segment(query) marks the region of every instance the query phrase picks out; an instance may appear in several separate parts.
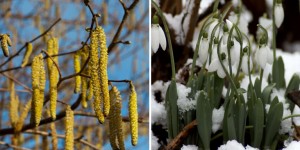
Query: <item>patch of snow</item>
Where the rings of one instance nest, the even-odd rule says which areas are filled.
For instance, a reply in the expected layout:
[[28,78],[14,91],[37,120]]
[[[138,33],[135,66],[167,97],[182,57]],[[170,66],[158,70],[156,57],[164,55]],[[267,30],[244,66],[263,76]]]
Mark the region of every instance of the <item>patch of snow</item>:
[[182,150],[198,150],[198,146],[194,145],[183,145],[181,149]]
[[[181,113],[191,110],[195,109],[196,105],[196,98],[192,99],[188,98],[188,94],[191,92],[191,88],[190,87],[186,87],[186,86],[179,83],[175,84],[177,85],[177,89],[178,97],[177,103],[180,114]],[[194,97],[197,97],[197,93],[196,96]]]
[[292,141],[287,147],[282,150],[299,150],[300,148],[300,142],[298,141]]
[[152,97],[151,100],[151,122],[152,124],[156,122],[159,123],[163,124],[161,125],[166,125],[166,119],[167,113],[165,107],[163,103],[159,103],[155,100]]
[[[293,115],[299,115],[300,113],[300,109],[296,104],[293,111]],[[294,122],[296,126],[300,126],[300,117],[293,117],[293,122]]]
[[214,108],[213,110],[212,117],[212,124],[213,122],[212,128],[212,132],[215,133],[220,129],[221,129],[224,116],[224,107],[222,106],[218,109]]
[[227,141],[227,143],[223,145],[222,145],[217,149],[219,150],[245,150],[244,146],[236,141],[237,140],[230,140],[232,141]]
[[158,138],[156,136],[155,137],[151,131],[151,149],[154,150],[158,150],[160,146],[159,142],[158,144]]

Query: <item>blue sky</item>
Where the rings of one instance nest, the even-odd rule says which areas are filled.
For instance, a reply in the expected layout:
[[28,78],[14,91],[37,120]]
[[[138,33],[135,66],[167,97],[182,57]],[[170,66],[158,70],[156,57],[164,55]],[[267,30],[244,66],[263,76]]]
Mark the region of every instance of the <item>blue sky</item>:
[[[85,18],[88,23],[84,26],[75,27],[71,25],[62,26],[59,24],[54,28],[54,32],[61,31],[66,31],[63,38],[59,36],[60,52],[68,52],[76,50],[80,47],[80,42],[85,40],[88,34],[85,30],[86,27],[90,26],[90,20],[91,16],[87,8],[81,3],[65,2],[63,1],[53,0],[53,2],[59,5],[52,7],[46,12],[36,12],[45,6],[43,3],[32,0],[26,1],[12,0],[11,8],[13,16],[17,14],[21,14],[27,16],[38,13],[42,16],[46,13],[50,13],[50,19],[41,20],[41,23],[45,29],[58,18],[55,14],[55,10],[58,6],[61,11],[61,15],[62,21],[71,21],[78,20],[82,9],[85,8],[86,13]],[[143,42],[142,40],[149,37],[148,26],[149,22],[148,13],[142,24],[144,27],[148,27],[142,31],[133,31],[132,34],[121,40],[125,41],[129,40],[133,44],[127,45],[118,45],[116,49],[120,51],[120,62],[118,63],[109,64],[109,79],[119,80],[124,79],[128,79],[138,84],[149,81],[149,57],[148,42]],[[34,25],[34,18],[30,18],[30,17],[22,20],[18,19],[0,19],[0,33],[10,33],[13,40],[15,37],[19,42],[12,41],[17,44],[9,50],[12,53],[19,49],[24,43],[40,34],[40,31]],[[118,20],[120,22],[124,12],[122,7],[118,1],[109,1],[108,6],[109,14],[113,14],[114,20]],[[144,88],[137,88],[139,104],[143,104],[148,112],[149,108],[149,101],[148,84],[143,84]],[[130,146],[130,138],[126,138],[126,147],[130,149],[148,149],[149,144],[149,140],[148,136],[140,136],[139,140],[139,144],[135,147]],[[134,11],[136,21],[142,18],[143,12],[148,11],[148,1],[140,1],[137,7]],[[115,26],[109,25],[114,22],[108,18],[108,24],[103,26],[107,36],[107,44],[109,44],[116,30]],[[74,71],[72,67],[73,61],[71,60],[65,61],[67,57],[59,57],[59,64],[65,64],[70,67],[62,71],[62,76],[71,75]],[[14,58],[12,66],[20,66],[24,53],[23,51],[20,56]],[[31,95],[23,92],[19,94],[21,100],[24,104]],[[128,116],[127,105],[127,101],[125,100],[123,104],[122,115],[124,116]],[[128,89],[128,85],[124,83],[115,84],[119,89],[121,91]],[[102,0],[94,0],[95,6],[92,5],[92,8],[101,8]],[[24,81],[27,86],[31,87],[30,83],[27,78],[20,78],[20,81]],[[110,63],[116,58],[116,52],[109,55]],[[19,70],[30,75],[30,68]],[[17,30],[18,35],[13,35],[11,25]],[[127,28],[124,28],[120,37],[124,36],[127,32]],[[74,94],[71,98],[71,103],[75,100],[78,95]],[[128,6],[133,0],[123,0]],[[3,58],[3,54],[0,53],[1,63],[7,58]],[[136,72],[133,74],[132,67],[136,64]],[[128,94],[122,94],[123,99],[128,99]],[[5,94],[0,96],[1,99],[8,96],[8,93],[3,93]],[[110,144],[104,145],[104,149],[110,149]],[[31,148],[33,143],[28,143],[25,147]],[[36,43],[42,43],[41,39],[33,43],[34,48]],[[10,143],[10,138],[6,136],[5,141]],[[8,117],[2,117],[3,121],[8,121]],[[23,87],[16,85],[16,89],[23,89]],[[7,116],[8,112],[4,112],[1,116]],[[66,96],[62,93],[58,97],[61,98]],[[8,64],[1,69],[10,68]],[[3,78],[0,79],[1,83],[5,83]],[[2,125],[2,128],[9,127],[8,125]],[[18,71],[12,71],[18,76]],[[35,54],[39,53],[40,50],[36,50]],[[0,14],[2,14],[4,10],[0,10]],[[98,14],[99,10],[93,10]],[[63,145],[63,139],[59,143]],[[138,109],[141,112],[146,110]],[[131,55],[132,51],[136,55]],[[43,45],[42,48],[47,49]],[[143,72],[145,72],[142,77]]]

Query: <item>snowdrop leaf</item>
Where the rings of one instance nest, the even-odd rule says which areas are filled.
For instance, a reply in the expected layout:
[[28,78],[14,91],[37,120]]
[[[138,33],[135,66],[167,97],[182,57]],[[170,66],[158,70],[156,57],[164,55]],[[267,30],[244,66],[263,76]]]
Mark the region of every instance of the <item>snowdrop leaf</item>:
[[222,94],[224,84],[224,80],[221,78],[215,75],[214,76],[214,92],[213,90],[214,95],[213,99],[214,101],[214,105],[212,106],[216,107],[219,107]]
[[280,103],[277,103],[274,107],[270,107],[269,114],[268,112],[267,117],[265,131],[265,137],[264,148],[270,148],[271,145],[274,140],[275,137],[278,133],[280,127],[281,121],[283,114],[283,105],[280,101]]
[[242,88],[239,88],[237,89],[238,93],[242,95],[242,94],[248,92],[246,90]]
[[260,79],[258,78],[257,77],[254,84],[254,88],[257,98],[260,98],[261,96],[261,90]]
[[[291,92],[293,92],[299,90],[300,80],[300,79],[299,75],[295,74],[294,74],[291,79],[287,87],[285,94],[286,95]],[[290,98],[288,102],[290,105],[290,110],[294,110],[294,104],[291,100]]]
[[253,115],[249,115],[249,117],[252,116],[255,118],[253,126],[254,127],[253,134],[252,142],[251,146],[259,148],[261,144],[263,135],[264,117],[264,107],[262,102],[261,99],[256,99],[256,102],[254,108]]
[[234,114],[235,124],[237,140],[238,142],[243,144],[244,142],[245,129],[246,119],[247,113],[246,115],[246,110],[244,98],[241,94],[239,97],[241,98],[237,99],[236,103],[234,109],[235,107],[235,116]]
[[224,137],[224,141],[233,140],[237,139],[236,138],[236,129],[234,120],[234,116],[235,114],[233,110],[235,101],[234,99],[229,99],[229,102],[228,102],[226,107],[225,110],[223,126]]
[[173,79],[167,90],[166,97],[166,106],[167,110],[168,124],[168,133],[170,138],[172,139],[177,135],[179,130],[178,129],[178,108],[177,103],[178,95],[177,90],[176,83]]
[[277,89],[281,88],[285,88],[286,87],[284,75],[285,68],[284,67],[284,63],[282,57],[277,58],[279,59],[274,60],[272,71],[273,78],[272,78],[274,83],[276,83],[276,87]]
[[272,84],[271,84],[264,88],[263,92],[262,93],[262,98],[264,105],[267,104],[269,104],[270,99],[270,95],[272,91],[272,90],[275,86],[277,84],[274,83]]
[[206,92],[202,91],[201,90],[197,100],[197,106],[196,113],[197,127],[200,138],[204,149],[210,149],[210,143],[212,128],[212,108],[207,96]]

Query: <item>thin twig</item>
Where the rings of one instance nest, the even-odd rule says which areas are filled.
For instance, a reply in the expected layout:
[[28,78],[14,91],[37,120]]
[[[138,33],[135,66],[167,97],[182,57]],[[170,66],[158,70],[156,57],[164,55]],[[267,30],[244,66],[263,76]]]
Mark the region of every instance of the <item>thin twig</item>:
[[3,141],[0,141],[0,145],[3,145],[7,147],[8,148],[12,148],[16,150],[31,150],[26,148],[25,148],[14,145],[7,143]]
[[32,43],[46,34],[62,19],[60,18],[58,19],[46,30],[41,34],[35,38],[30,41],[25,43],[17,52],[8,58],[5,62],[0,65],[0,69],[2,67],[15,57],[19,55],[22,51],[24,49],[27,47],[28,43]]
[[0,73],[3,75],[16,83],[23,87],[29,92],[31,93],[32,91],[32,89],[27,86],[16,79],[4,73]]
[[116,34],[115,34],[111,43],[108,48],[108,53],[112,51],[112,49],[116,46],[116,42],[120,41],[118,39],[120,35],[126,20],[128,16],[130,11],[136,6],[139,1],[140,0],[135,0],[127,9],[126,7],[122,0],[119,0],[119,1],[122,6],[124,10],[124,14],[121,22],[117,30]]
[[[77,141],[87,146],[88,146],[93,149],[97,150],[100,149],[96,146],[81,138],[82,136],[78,137],[76,137],[75,136],[74,141]],[[44,136],[47,136],[51,137],[52,135],[53,134],[43,131],[28,130],[23,133],[33,134],[36,134]],[[56,136],[59,138],[65,139],[66,138],[65,135],[57,134]]]

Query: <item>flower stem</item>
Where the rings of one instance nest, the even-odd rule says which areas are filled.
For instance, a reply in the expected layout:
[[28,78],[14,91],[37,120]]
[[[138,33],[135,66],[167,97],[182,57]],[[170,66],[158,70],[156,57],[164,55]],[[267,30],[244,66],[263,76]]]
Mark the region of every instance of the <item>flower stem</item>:
[[300,114],[293,114],[295,115],[290,115],[283,118],[282,117],[282,121],[290,118],[296,117],[300,117]]
[[171,63],[172,75],[172,80],[175,80],[175,73],[176,75],[175,69],[175,65],[173,52],[171,39],[170,34],[167,23],[163,14],[161,10],[157,4],[152,0],[152,6],[155,8],[163,23],[167,38],[168,45],[170,56]]
[[276,40],[277,28],[275,24],[275,10],[276,0],[273,0],[272,16],[272,28],[273,32],[272,37],[272,42],[273,56],[273,60],[277,59],[276,58]]

